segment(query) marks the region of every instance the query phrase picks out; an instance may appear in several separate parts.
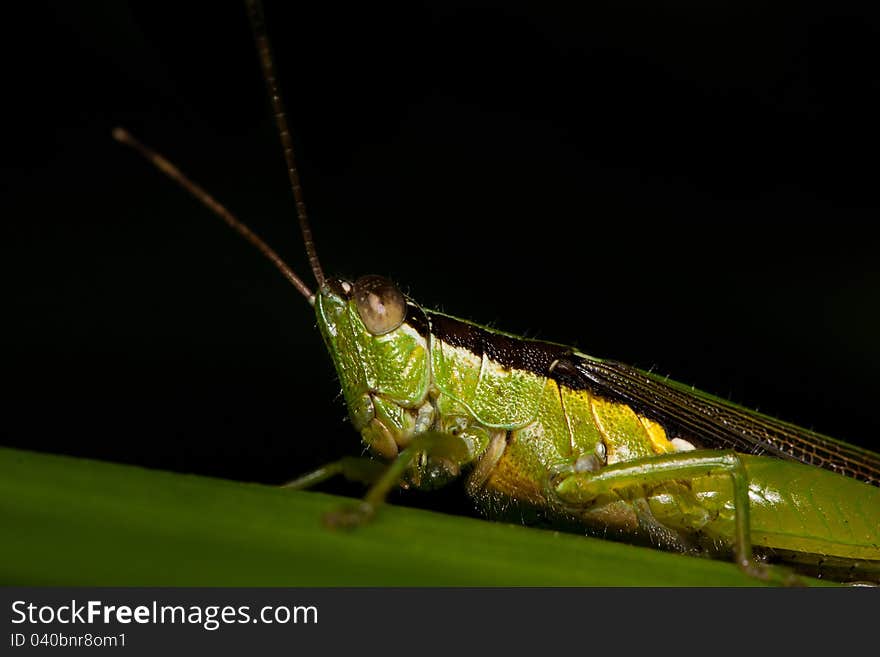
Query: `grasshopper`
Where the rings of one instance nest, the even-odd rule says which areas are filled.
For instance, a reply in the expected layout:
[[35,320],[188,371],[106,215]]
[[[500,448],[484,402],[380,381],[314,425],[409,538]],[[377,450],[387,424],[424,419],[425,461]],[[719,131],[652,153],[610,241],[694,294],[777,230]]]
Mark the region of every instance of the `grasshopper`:
[[263,240],[175,166],[120,128],[113,133],[117,140],[133,147],[259,249],[313,306],[318,327],[338,375],[351,424],[375,459],[344,459],[289,483],[301,489],[338,474],[371,483],[364,501],[327,519],[334,526],[353,526],[369,519],[393,487],[433,489],[461,478],[477,506],[490,517],[523,516],[589,533],[686,553],[732,558],[742,569],[758,577],[777,576],[764,562],[781,561],[795,570],[845,580],[880,580],[880,455],[782,421],[616,361],[597,358],[559,343],[523,338],[423,307],[387,278],[371,274],[350,280],[324,275],[310,229],[291,140],[259,3],[249,0],[247,6],[286,161],[303,240],[316,285],[314,292]]

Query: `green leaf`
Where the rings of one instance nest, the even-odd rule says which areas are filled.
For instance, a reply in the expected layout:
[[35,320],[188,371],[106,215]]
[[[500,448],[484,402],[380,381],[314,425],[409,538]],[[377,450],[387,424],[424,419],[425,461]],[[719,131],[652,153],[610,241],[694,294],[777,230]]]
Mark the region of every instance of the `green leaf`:
[[374,521],[353,531],[333,531],[322,525],[322,514],[352,501],[328,495],[149,470],[136,467],[0,448],[0,584],[11,585],[409,586],[414,585],[602,586],[755,585],[756,581],[741,573],[733,564],[678,555],[573,535],[393,506],[383,507]]

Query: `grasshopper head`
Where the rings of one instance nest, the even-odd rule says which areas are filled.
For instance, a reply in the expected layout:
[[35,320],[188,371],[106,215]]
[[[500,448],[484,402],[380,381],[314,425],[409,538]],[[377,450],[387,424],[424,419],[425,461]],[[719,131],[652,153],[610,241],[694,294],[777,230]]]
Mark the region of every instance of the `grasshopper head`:
[[364,276],[352,283],[339,279],[328,279],[315,296],[315,306],[318,325],[338,374],[351,421],[371,450],[381,457],[392,458],[409,442],[416,431],[424,431],[431,418],[428,396],[430,373],[427,320],[423,311],[414,303],[408,300],[392,282],[380,276]]

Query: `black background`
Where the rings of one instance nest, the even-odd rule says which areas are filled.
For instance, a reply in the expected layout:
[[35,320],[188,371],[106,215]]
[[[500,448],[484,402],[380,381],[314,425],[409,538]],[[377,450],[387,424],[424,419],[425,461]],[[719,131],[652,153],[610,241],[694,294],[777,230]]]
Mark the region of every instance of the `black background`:
[[[316,240],[327,272],[388,274],[425,305],[512,332],[575,345],[587,353],[627,361],[845,440],[878,449],[880,278],[876,244],[880,28],[877,16],[845,4],[632,2],[366,3],[294,2],[265,8]],[[307,274],[280,152],[244,10],[240,3],[62,3],[29,3],[28,15],[7,16],[4,59],[3,372],[2,444],[273,484],[359,449],[309,307],[268,262],[197,203],[109,136],[120,124],[176,162],[276,247],[297,270]]]

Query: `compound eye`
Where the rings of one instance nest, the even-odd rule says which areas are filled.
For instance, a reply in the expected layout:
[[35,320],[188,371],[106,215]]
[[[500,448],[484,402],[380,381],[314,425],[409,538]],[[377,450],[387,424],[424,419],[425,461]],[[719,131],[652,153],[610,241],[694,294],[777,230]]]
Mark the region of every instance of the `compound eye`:
[[351,295],[355,302],[360,318],[369,332],[374,335],[382,335],[395,329],[403,323],[406,313],[406,301],[399,289],[389,280],[383,277],[375,275],[360,277],[354,284]]

